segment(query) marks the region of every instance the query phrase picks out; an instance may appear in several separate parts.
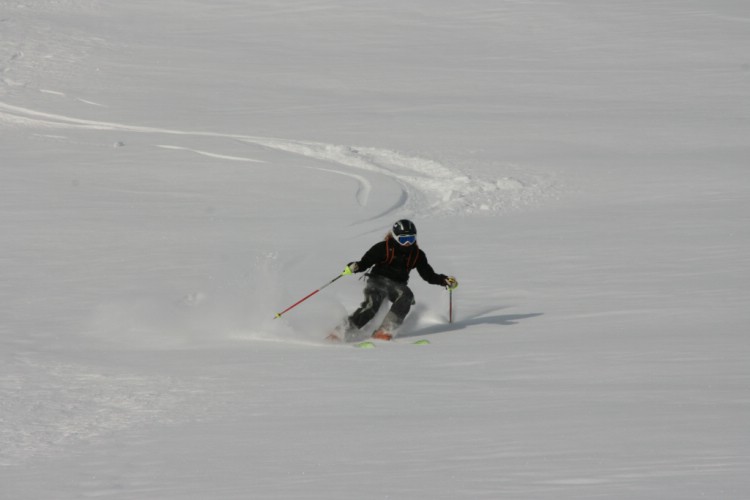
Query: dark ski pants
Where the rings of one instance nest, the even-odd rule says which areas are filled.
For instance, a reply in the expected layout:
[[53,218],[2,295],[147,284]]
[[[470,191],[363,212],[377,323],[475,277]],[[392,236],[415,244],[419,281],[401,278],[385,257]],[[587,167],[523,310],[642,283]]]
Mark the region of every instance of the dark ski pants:
[[364,290],[364,300],[359,307],[349,318],[349,324],[354,328],[361,329],[376,315],[386,298],[393,304],[380,327],[390,332],[401,325],[414,302],[414,294],[405,283],[399,283],[387,278],[376,276],[370,276]]

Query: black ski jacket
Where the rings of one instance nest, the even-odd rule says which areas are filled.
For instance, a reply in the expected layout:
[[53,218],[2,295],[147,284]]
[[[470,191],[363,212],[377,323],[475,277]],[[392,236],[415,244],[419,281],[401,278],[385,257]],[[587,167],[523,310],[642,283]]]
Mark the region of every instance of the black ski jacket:
[[436,285],[443,285],[446,279],[445,275],[435,273],[428,261],[425,253],[416,244],[409,246],[401,246],[390,237],[371,247],[364,255],[360,261],[356,262],[359,273],[372,267],[369,274],[373,276],[382,276],[397,282],[407,284],[411,270],[416,268],[421,277],[428,283]]

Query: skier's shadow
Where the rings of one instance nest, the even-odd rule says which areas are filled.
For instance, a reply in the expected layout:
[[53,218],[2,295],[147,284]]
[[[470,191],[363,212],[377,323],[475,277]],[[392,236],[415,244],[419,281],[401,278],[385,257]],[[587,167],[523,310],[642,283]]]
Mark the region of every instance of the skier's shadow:
[[521,320],[537,317],[543,315],[543,313],[513,314],[485,316],[486,314],[503,308],[496,308],[491,310],[478,313],[471,317],[450,323],[433,325],[418,329],[413,330],[400,336],[401,337],[408,337],[429,335],[451,331],[461,330],[469,326],[488,324],[503,326],[509,326],[517,324]]

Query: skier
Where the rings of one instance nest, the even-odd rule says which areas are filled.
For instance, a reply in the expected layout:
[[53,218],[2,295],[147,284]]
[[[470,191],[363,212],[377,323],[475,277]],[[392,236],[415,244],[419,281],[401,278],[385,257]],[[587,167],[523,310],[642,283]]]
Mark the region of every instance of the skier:
[[407,285],[411,269],[416,268],[421,277],[428,283],[454,289],[459,285],[454,277],[436,273],[428,262],[426,255],[418,246],[416,240],[417,231],[414,223],[404,218],[396,222],[384,240],[371,247],[359,261],[349,263],[342,274],[347,275],[370,270],[364,291],[364,300],[356,311],[352,314],[328,336],[328,340],[334,342],[354,340],[358,336],[357,331],[373,319],[384,301],[388,299],[393,304],[379,328],[371,335],[374,339],[391,340],[396,329],[401,325],[414,302],[414,294]]

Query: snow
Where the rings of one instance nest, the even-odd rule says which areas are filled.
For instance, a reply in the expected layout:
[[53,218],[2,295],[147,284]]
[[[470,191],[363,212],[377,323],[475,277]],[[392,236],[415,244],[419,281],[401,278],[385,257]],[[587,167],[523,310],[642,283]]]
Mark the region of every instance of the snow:
[[[750,4],[742,0],[522,1],[198,1],[17,0],[0,6],[0,500],[105,498],[124,499],[278,498],[335,499],[740,499],[750,497],[750,341],[746,338],[750,292]],[[412,276],[417,302],[397,341],[366,350],[323,343],[326,331],[361,302],[362,281],[345,276],[276,320],[274,315],[335,277],[404,216],[416,221],[421,245],[436,271],[457,276],[453,324],[448,324],[448,293]]]

